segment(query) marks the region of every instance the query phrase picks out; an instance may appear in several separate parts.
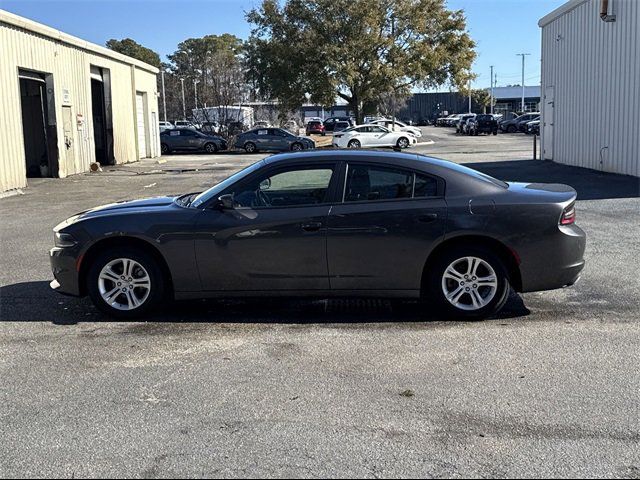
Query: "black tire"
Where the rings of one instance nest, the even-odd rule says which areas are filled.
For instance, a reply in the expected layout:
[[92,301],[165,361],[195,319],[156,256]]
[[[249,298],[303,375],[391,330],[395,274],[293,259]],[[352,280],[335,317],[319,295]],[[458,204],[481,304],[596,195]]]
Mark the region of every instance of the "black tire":
[[507,129],[507,132],[510,133],[516,133],[518,131],[516,126],[514,125],[509,125]]
[[302,144],[298,142],[296,142],[291,145],[291,151],[300,151],[304,148]]
[[252,142],[246,142],[244,146],[245,151],[248,153],[256,153],[257,151],[256,145]]
[[401,149],[408,148],[410,144],[409,139],[405,137],[400,137],[397,141],[396,147],[401,148]]
[[166,154],[170,153],[170,150],[167,144],[163,143],[161,143],[161,154]]
[[[437,313],[441,316],[450,319],[483,319],[494,315],[503,307],[507,300],[510,288],[509,279],[506,267],[500,257],[488,248],[471,246],[467,247],[458,246],[447,250],[437,258],[431,266],[430,271],[425,272],[425,283],[423,291],[424,298],[430,307],[435,307]],[[480,308],[472,310],[467,310],[457,307],[447,299],[443,290],[443,279],[445,271],[455,261],[466,257],[476,257],[488,263],[495,272],[497,280],[497,285],[492,298],[487,304]],[[460,300],[464,299],[464,303],[471,303],[471,294],[464,292]],[[455,280],[445,280],[454,283],[453,288],[457,288]],[[470,287],[458,285],[468,291]],[[488,296],[487,289],[483,293]],[[482,292],[483,286],[477,291]]]
[[204,149],[206,153],[211,154],[216,154],[218,149],[215,143],[209,142],[204,145]]
[[494,130],[493,133],[494,137],[495,136],[498,134],[497,130]]
[[356,139],[353,139],[349,141],[347,147],[356,149],[361,148],[361,144],[360,141]]
[[[162,302],[166,288],[165,281],[162,271],[155,258],[137,247],[118,247],[104,251],[96,257],[90,267],[86,278],[88,294],[96,307],[107,315],[116,318],[135,318],[143,316],[158,307]],[[119,258],[125,258],[135,261],[145,269],[149,277],[149,293],[139,306],[129,310],[121,310],[107,303],[100,292],[99,277],[102,270],[108,263]],[[126,297],[118,293],[114,300],[124,303]],[[115,282],[110,282],[108,288],[115,287]]]

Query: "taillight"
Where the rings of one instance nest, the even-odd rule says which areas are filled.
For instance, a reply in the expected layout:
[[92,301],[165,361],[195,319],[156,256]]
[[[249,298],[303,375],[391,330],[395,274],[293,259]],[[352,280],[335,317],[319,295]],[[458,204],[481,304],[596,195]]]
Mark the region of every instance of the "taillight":
[[572,205],[567,206],[564,210],[560,219],[560,224],[565,225],[574,224],[576,217],[576,212],[575,203],[570,204]]

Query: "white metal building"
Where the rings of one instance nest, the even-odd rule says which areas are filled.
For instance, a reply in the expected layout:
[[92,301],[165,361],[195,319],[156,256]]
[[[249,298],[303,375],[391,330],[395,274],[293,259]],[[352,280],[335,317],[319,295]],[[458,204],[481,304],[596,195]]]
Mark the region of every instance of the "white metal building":
[[640,107],[640,0],[571,0],[540,20],[539,25],[542,29],[542,146],[543,158],[566,164],[628,175],[640,176],[640,124],[638,118]]
[[156,77],[158,71],[155,67],[0,9],[0,192],[26,187],[28,177],[60,177],[88,171],[92,162],[97,161],[104,165],[125,163],[160,155]]

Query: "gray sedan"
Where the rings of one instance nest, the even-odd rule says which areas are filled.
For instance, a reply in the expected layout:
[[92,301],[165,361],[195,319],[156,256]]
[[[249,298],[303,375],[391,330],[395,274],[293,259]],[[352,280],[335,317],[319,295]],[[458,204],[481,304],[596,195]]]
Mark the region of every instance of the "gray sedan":
[[175,151],[203,151],[207,153],[215,153],[218,151],[227,149],[227,142],[219,136],[202,133],[190,128],[177,128],[163,131],[160,136],[161,146],[161,153],[166,154]]
[[506,183],[457,164],[415,154],[332,150],[269,156],[203,192],[116,203],[80,213],[55,227],[55,247],[49,252],[55,279],[50,286],[65,294],[90,296],[97,307],[113,317],[134,317],[156,308],[166,299],[178,299],[274,296],[408,298],[425,299],[425,313],[439,312],[454,318],[482,318],[495,314],[505,304],[510,288],[523,293],[572,286],[584,267],[585,234],[576,224],[576,191],[567,185]]
[[256,128],[238,135],[235,144],[236,148],[242,148],[248,153],[252,153],[260,151],[276,151],[280,152],[287,151],[297,151],[315,148],[315,143],[312,139],[305,137],[297,136],[281,128]]

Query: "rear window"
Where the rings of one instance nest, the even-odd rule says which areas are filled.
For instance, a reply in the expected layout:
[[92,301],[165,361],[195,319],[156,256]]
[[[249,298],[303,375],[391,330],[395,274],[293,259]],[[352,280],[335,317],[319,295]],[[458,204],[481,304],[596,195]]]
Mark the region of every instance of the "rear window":
[[480,121],[493,120],[493,116],[489,115],[478,115],[476,119]]

